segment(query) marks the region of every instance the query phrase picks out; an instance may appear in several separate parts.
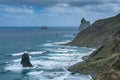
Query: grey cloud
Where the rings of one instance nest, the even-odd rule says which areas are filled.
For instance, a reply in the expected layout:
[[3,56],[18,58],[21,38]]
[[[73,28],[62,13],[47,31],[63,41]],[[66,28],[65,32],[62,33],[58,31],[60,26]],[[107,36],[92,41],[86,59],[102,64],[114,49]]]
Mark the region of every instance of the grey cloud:
[[104,0],[106,1],[102,0],[0,0],[0,4],[15,5],[26,5],[37,6],[41,6],[45,7],[52,6],[56,4],[61,4],[59,3],[63,4],[61,3],[66,3],[72,6],[77,6],[78,7],[88,5],[98,5],[107,3],[111,3],[112,2],[118,4],[116,3],[120,2],[119,0]]
[[[120,0],[0,0],[0,5],[15,5],[22,6],[20,5],[35,6],[39,6],[45,8],[51,7],[56,5],[59,4],[64,4],[64,3],[69,5],[71,7],[86,8],[84,9],[88,10],[99,11],[104,12],[110,10],[108,9],[104,9],[104,6],[103,5],[109,4],[113,3],[112,4],[120,5]],[[85,7],[90,7],[88,8]]]
[[72,6],[81,7],[83,6],[90,5],[98,5],[103,4],[103,2],[98,0],[82,0],[80,1],[75,1],[68,3]]
[[0,0],[0,4],[3,5],[22,5],[35,6],[41,6],[46,7],[51,6],[58,3],[59,2],[55,0],[49,1],[51,0]]

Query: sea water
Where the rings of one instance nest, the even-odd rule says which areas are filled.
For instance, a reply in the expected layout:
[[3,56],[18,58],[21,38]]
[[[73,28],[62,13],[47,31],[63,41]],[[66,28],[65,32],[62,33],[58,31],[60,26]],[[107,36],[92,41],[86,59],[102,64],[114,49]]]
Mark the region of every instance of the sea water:
[[[74,47],[61,45],[59,44],[64,44],[71,41],[76,35],[74,34],[77,34],[77,28],[75,27],[51,27],[47,29],[49,30],[40,30],[40,28],[34,27],[28,27],[30,28],[24,27],[6,27],[8,28],[1,27],[0,30],[0,80],[89,80],[92,78],[88,75],[78,74],[72,74],[68,71],[67,70],[68,67],[80,61],[82,61],[81,57],[85,55],[88,55],[95,49],[83,47]],[[25,68],[24,69],[20,63],[21,59],[21,55],[25,52],[28,52],[31,62],[32,63],[34,67],[30,68],[29,67]]]

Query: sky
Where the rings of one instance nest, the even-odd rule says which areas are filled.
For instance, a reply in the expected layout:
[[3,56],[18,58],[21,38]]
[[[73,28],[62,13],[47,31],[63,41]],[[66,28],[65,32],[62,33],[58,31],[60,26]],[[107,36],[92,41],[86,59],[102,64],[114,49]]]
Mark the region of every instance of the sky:
[[0,26],[20,26],[56,26],[78,26],[80,25],[80,21],[83,17],[87,20],[91,22],[91,24],[96,20],[113,16],[118,15],[116,14],[120,13],[120,0],[0,0]]

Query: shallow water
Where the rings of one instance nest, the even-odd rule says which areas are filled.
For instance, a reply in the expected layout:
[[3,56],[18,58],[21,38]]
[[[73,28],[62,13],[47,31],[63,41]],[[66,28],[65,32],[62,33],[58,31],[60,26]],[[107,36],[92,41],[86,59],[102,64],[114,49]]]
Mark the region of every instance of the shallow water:
[[[0,56],[0,79],[3,80],[46,80],[90,80],[91,77],[89,75],[75,74],[73,75],[68,71],[67,70],[68,67],[80,61],[82,61],[81,57],[85,55],[89,55],[94,49],[82,47],[81,48],[75,47],[66,46],[60,45],[58,44],[63,44],[70,41],[74,38],[77,31],[76,32],[76,28],[72,27],[68,28],[67,27],[65,28],[49,28],[48,30],[44,31],[42,31],[38,28],[0,28]],[[31,63],[35,66],[32,68],[23,68],[20,63],[21,57],[22,54],[27,51],[30,57],[31,61]],[[57,32],[57,36],[56,34]]]

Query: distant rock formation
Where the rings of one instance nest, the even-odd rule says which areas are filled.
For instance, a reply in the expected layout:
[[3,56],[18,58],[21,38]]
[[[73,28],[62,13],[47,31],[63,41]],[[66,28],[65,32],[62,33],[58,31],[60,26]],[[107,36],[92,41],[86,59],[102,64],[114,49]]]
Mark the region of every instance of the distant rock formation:
[[81,31],[85,29],[90,26],[90,22],[85,20],[83,17],[81,20],[81,23],[79,27],[79,31]]
[[47,30],[49,28],[46,26],[41,26],[40,29],[43,30]]
[[30,59],[28,53],[24,53],[22,56],[22,58],[21,63],[23,67],[32,67],[34,66],[30,63]]

